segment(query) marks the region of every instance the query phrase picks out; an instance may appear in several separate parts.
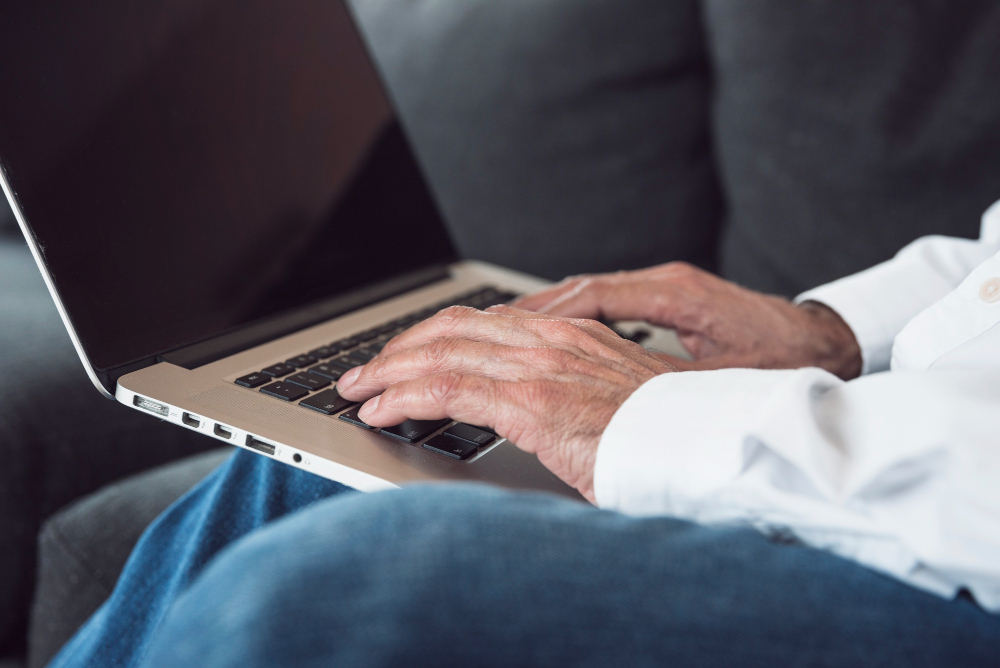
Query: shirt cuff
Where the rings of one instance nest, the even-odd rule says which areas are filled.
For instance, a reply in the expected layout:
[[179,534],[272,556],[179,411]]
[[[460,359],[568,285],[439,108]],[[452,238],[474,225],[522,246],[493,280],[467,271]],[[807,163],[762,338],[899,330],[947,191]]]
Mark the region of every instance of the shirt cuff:
[[835,311],[851,329],[859,344],[863,362],[862,375],[889,369],[893,342],[896,336],[912,318],[948,293],[953,287],[943,276],[929,268],[928,263],[919,252],[900,255],[893,259],[858,273],[808,291],[798,296],[794,302],[814,301],[822,303]]
[[698,514],[692,505],[724,487],[741,474],[744,464],[744,440],[752,425],[766,407],[774,389],[786,381],[795,370],[725,369],[663,374],[645,383],[620,407],[605,430],[598,448],[594,475],[595,495],[598,506],[636,515],[666,515],[692,516]]

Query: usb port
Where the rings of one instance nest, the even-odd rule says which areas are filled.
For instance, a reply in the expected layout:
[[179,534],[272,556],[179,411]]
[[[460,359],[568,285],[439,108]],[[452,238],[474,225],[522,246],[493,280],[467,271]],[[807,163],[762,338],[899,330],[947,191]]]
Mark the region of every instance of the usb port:
[[216,423],[214,427],[214,431],[215,435],[227,439],[231,439],[233,436],[233,432],[229,429],[220,424]]
[[169,408],[168,406],[145,398],[135,394],[133,403],[137,407],[143,410],[165,417],[169,416]]
[[276,449],[274,445],[265,442],[251,435],[247,435],[246,442],[246,446],[252,449],[263,453],[270,456],[274,455]]
[[182,416],[182,420],[183,424],[193,428],[200,428],[201,423],[200,419],[196,417],[189,413],[185,412]]

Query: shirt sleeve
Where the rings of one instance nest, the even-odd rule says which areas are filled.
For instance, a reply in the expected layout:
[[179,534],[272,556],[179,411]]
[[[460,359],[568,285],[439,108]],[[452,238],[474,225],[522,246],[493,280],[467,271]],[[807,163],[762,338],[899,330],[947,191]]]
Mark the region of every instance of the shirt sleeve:
[[863,363],[863,374],[889,369],[894,339],[909,321],[954,290],[976,267],[1000,250],[1000,201],[983,213],[980,240],[972,240],[938,236],[923,237],[906,246],[892,259],[866,270],[803,293],[796,298],[797,303],[809,300],[823,303],[837,312],[851,328],[859,342]]
[[[617,412],[602,437],[595,466],[595,492],[598,506],[636,515],[670,515],[704,523],[745,521],[764,532],[791,533],[807,544],[856,561],[938,595],[949,597],[965,586],[987,610],[1000,613],[1000,450],[997,446],[997,417],[1000,413],[1000,359],[994,358],[974,369],[966,366],[876,374],[846,383],[820,369],[770,371],[739,369],[664,374],[645,383]],[[1000,358],[1000,335],[993,336],[992,347]]]

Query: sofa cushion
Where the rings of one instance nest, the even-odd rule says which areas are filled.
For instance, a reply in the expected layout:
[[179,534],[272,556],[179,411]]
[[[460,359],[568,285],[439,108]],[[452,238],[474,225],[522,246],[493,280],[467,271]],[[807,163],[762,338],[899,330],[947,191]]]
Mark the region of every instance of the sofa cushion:
[[658,0],[352,0],[463,254],[553,279],[574,273],[640,267],[674,259],[711,263],[720,208],[708,136],[710,82],[697,3],[692,0],[665,2]]
[[981,212],[1000,195],[1000,85],[1000,4],[992,1],[934,2],[812,0],[808,2],[705,0],[705,17],[716,75],[715,137],[728,203],[722,269],[726,275],[752,287],[789,295],[885,261],[911,240],[930,233],[977,237]]

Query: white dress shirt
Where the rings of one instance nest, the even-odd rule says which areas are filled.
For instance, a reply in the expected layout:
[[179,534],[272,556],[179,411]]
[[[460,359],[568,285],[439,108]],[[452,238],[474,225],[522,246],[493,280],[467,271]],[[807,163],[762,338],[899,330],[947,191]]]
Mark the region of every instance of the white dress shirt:
[[595,493],[599,506],[637,515],[670,515],[705,523],[745,520],[762,531],[791,532],[807,544],[856,561],[938,595],[952,597],[964,586],[985,609],[1000,613],[1000,325],[1000,201],[985,212],[979,241],[930,236],[911,243],[890,261],[800,295],[797,301],[816,300],[836,310],[853,330],[861,347],[865,375],[847,383],[817,368],[777,371],[741,369],[664,374],[645,383],[616,413],[600,441],[595,470]]

